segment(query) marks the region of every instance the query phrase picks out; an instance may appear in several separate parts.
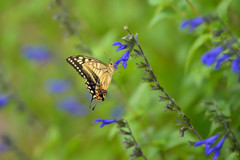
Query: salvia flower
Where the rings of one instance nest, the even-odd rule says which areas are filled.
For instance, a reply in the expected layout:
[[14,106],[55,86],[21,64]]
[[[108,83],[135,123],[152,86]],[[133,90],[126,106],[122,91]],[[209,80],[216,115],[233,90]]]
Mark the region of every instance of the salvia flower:
[[195,147],[200,145],[205,144],[205,153],[207,156],[211,154],[213,152],[214,152],[214,156],[213,159],[217,159],[218,158],[220,154],[220,150],[226,138],[226,136],[223,137],[215,146],[211,147],[211,146],[219,137],[218,133],[217,135],[215,135],[207,139],[200,141],[196,142],[194,146],[195,146]]
[[73,97],[69,96],[71,97],[64,98],[66,99],[61,100],[59,106],[60,104],[60,109],[65,111],[69,113],[70,114],[79,116],[83,116],[83,115],[87,114],[87,110],[86,107],[79,103],[79,101],[78,101]]
[[9,97],[8,96],[4,94],[0,94],[0,108],[1,108],[6,105],[9,101]]
[[112,117],[114,117],[118,118],[122,116],[124,112],[124,111],[123,107],[117,106],[113,108],[112,113]]
[[216,135],[215,135],[204,140],[196,142],[194,146],[196,147],[200,145],[205,144],[207,146],[211,146],[216,140],[219,136],[218,134]]
[[222,63],[223,62],[227,60],[228,60],[231,55],[232,54],[224,54],[222,57],[218,58],[216,63],[217,63],[215,67],[215,70],[219,70],[220,67]]
[[45,62],[43,63],[47,62],[50,56],[50,52],[46,47],[39,45],[27,45],[23,47],[22,50],[23,55],[28,59],[31,60],[38,62]]
[[120,62],[122,61],[122,64],[125,69],[126,69],[127,65],[127,62],[129,58],[130,53],[129,50],[127,50],[120,59],[117,60],[114,64],[114,68],[117,69]]
[[2,142],[1,144],[0,142],[0,155],[7,151],[8,149],[9,151],[9,146],[6,144]]
[[[117,69],[120,62],[122,61],[123,67],[126,68],[127,66],[127,62],[129,58],[130,53],[129,50],[130,49],[128,49],[119,60],[117,60],[114,64],[114,68]],[[121,43],[117,41],[118,42],[114,42],[113,45],[114,46],[119,46],[117,50],[115,51],[119,51],[127,48],[129,46],[127,45],[121,44]]]
[[96,119],[92,122],[95,123],[102,122],[101,126],[99,127],[101,128],[106,125],[114,123],[118,122],[117,121],[116,119],[103,119],[100,118]]
[[189,32],[193,32],[196,27],[200,25],[204,22],[204,18],[202,17],[196,17],[196,18],[188,20],[183,21],[180,26],[180,28],[185,29],[183,28],[189,27]]
[[116,41],[118,42],[114,42],[113,45],[114,46],[119,46],[116,51],[119,51],[127,48],[129,46],[119,43],[121,42]]
[[232,69],[233,73],[237,73],[239,76],[238,77],[238,81],[240,81],[240,56],[237,57],[237,58],[232,61]]
[[68,91],[70,87],[70,85],[68,81],[67,80],[59,79],[49,79],[51,80],[47,80],[45,84],[46,89],[51,93],[64,93]]
[[221,46],[217,46],[219,47],[216,47],[204,54],[203,53],[202,59],[202,63],[208,66],[212,65],[213,63],[217,63],[216,67],[215,68],[216,70],[219,69],[220,66],[223,61],[228,60],[226,59],[230,57],[230,54],[226,54],[225,56],[218,58],[218,57],[220,54],[224,49],[225,48]]

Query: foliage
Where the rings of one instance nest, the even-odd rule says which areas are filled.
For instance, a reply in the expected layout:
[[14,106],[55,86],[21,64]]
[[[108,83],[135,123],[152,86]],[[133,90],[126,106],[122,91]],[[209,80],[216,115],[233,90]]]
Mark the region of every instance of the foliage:
[[[12,1],[0,1],[1,16],[0,20],[1,24],[0,37],[1,42],[0,55],[0,159],[13,160],[23,159],[72,160],[85,159],[89,160],[102,159],[128,159],[135,156],[136,150],[124,149],[131,140],[122,135],[130,133],[125,130],[117,129],[115,123],[99,128],[98,124],[92,123],[95,119],[125,119],[137,145],[146,158],[156,160],[173,159],[206,159],[203,147],[193,147],[195,142],[207,142],[202,140],[221,133],[225,141],[213,149],[217,153],[221,149],[219,159],[239,159],[238,141],[240,140],[239,127],[240,102],[239,97],[240,82],[238,82],[239,70],[238,52],[231,52],[232,57],[222,60],[220,54],[210,54],[211,60],[207,59],[202,63],[202,56],[221,44],[227,47],[226,51],[238,51],[239,28],[240,22],[239,2],[235,0],[201,1],[195,2],[171,0],[123,1],[104,0],[100,1],[57,0],[45,1],[38,0],[32,1]],[[104,103],[99,101],[94,111],[88,109],[91,98],[82,78],[67,64],[65,59],[72,55],[84,55],[96,58],[106,63],[110,61],[118,63]],[[186,20],[191,20],[197,17],[208,17],[212,14],[215,19],[205,19],[191,29],[191,33],[180,28],[181,23]],[[145,56],[151,66],[150,70],[145,70],[150,66],[142,60]],[[144,52],[144,57],[137,46],[137,41]],[[128,28],[133,33],[132,37],[127,31]],[[170,97],[161,92],[163,88]],[[116,52],[117,48],[126,50]],[[221,67],[215,68],[219,61]],[[237,37],[232,41],[231,36]],[[156,85],[156,78],[160,85]]]

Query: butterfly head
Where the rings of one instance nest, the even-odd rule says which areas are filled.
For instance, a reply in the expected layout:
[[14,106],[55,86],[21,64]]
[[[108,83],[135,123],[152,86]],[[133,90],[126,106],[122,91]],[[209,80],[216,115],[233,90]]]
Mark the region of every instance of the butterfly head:
[[114,71],[114,67],[113,62],[111,62],[108,64],[108,68],[110,68],[112,72]]

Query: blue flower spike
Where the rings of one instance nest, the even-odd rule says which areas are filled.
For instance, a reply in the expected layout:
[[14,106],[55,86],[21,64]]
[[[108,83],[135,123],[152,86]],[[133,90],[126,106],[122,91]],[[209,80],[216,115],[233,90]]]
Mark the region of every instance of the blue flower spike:
[[221,46],[217,46],[219,47],[216,47],[206,53],[202,56],[202,63],[203,63],[208,66],[209,66],[216,62],[217,60],[218,55],[225,49]]
[[127,48],[128,46],[129,45],[124,45],[117,41],[118,42],[114,42],[113,45],[114,46],[119,46],[116,51],[119,51]]
[[220,154],[220,150],[226,138],[226,136],[224,136],[217,144],[214,148],[214,157],[213,158],[214,160],[218,158]]
[[70,87],[70,85],[68,81],[63,79],[49,79],[51,80],[47,80],[45,86],[47,90],[51,93],[64,93],[68,91]]
[[68,97],[60,101],[59,105],[61,110],[63,110],[72,115],[81,116],[83,116],[87,114],[87,112],[86,107],[79,103],[75,97],[71,96]]
[[232,54],[224,54],[223,56],[218,59],[216,63],[217,63],[215,67],[215,70],[219,70],[220,67],[222,63],[228,60],[231,55]]
[[194,146],[196,147],[200,145],[205,144],[205,149],[204,153],[208,156],[209,155],[213,152],[214,152],[214,156],[213,158],[214,160],[218,158],[220,154],[220,150],[226,138],[226,136],[223,137],[215,146],[211,147],[211,146],[219,137],[218,133],[217,135],[215,135],[211,137],[201,141],[196,142]]
[[122,64],[125,69],[126,69],[127,65],[127,62],[129,58],[130,53],[129,50],[127,50],[120,59],[117,60],[114,64],[114,68],[117,69],[120,62],[122,61]]
[[9,97],[8,96],[4,94],[0,94],[0,108],[1,108],[6,105],[9,101]]
[[196,147],[203,144],[208,145],[212,145],[216,140],[219,136],[218,134],[216,135],[215,135],[204,140],[196,142],[194,146]]
[[194,31],[196,27],[197,27],[203,23],[205,21],[203,17],[196,17],[196,18],[188,20],[183,21],[180,26],[181,29],[183,29],[187,27],[189,27],[189,31],[190,33]]
[[237,57],[237,58],[232,61],[232,69],[233,73],[239,73],[240,69],[240,56]]
[[46,47],[39,45],[27,45],[22,48],[22,52],[27,59],[32,60],[38,62],[42,62],[46,63],[50,57],[50,52]]
[[96,119],[92,122],[95,123],[102,122],[101,126],[99,127],[101,128],[106,125],[114,123],[118,122],[117,121],[116,119],[103,119],[100,118]]
[[232,69],[233,73],[237,73],[238,75],[238,80],[240,83],[240,56],[237,57],[237,58],[232,61]]
[[[129,48],[122,56],[121,58],[117,60],[114,64],[114,68],[117,69],[120,62],[122,61],[123,66],[126,70],[127,64],[127,62],[129,58],[130,53]],[[117,41],[118,42],[114,42],[113,45],[114,46],[119,46],[117,50],[115,51],[119,51],[125,49],[129,47],[128,45],[125,45]]]

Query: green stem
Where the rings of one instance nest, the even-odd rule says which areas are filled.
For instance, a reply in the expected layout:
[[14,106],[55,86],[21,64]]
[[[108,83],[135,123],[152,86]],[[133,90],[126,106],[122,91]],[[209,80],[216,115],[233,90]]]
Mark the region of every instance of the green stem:
[[141,55],[144,59],[148,67],[148,70],[151,74],[153,76],[154,82],[161,91],[171,103],[172,104],[176,107],[179,113],[187,119],[187,122],[188,126],[196,136],[199,140],[202,140],[201,136],[200,136],[196,130],[195,131],[191,123],[189,118],[183,113],[181,109],[176,103],[169,95],[160,84],[153,71],[152,72],[152,67],[151,67],[149,62],[144,53],[140,45],[136,40],[133,35],[129,30],[127,27],[127,29],[126,29],[131,36],[132,36],[135,43],[138,47],[142,55]]
[[131,137],[134,143],[134,145],[141,153],[141,157],[145,158],[143,159],[146,160],[147,160],[146,156],[145,156],[137,142],[134,136],[133,135],[132,131],[126,119],[125,120],[126,126],[128,129]]

